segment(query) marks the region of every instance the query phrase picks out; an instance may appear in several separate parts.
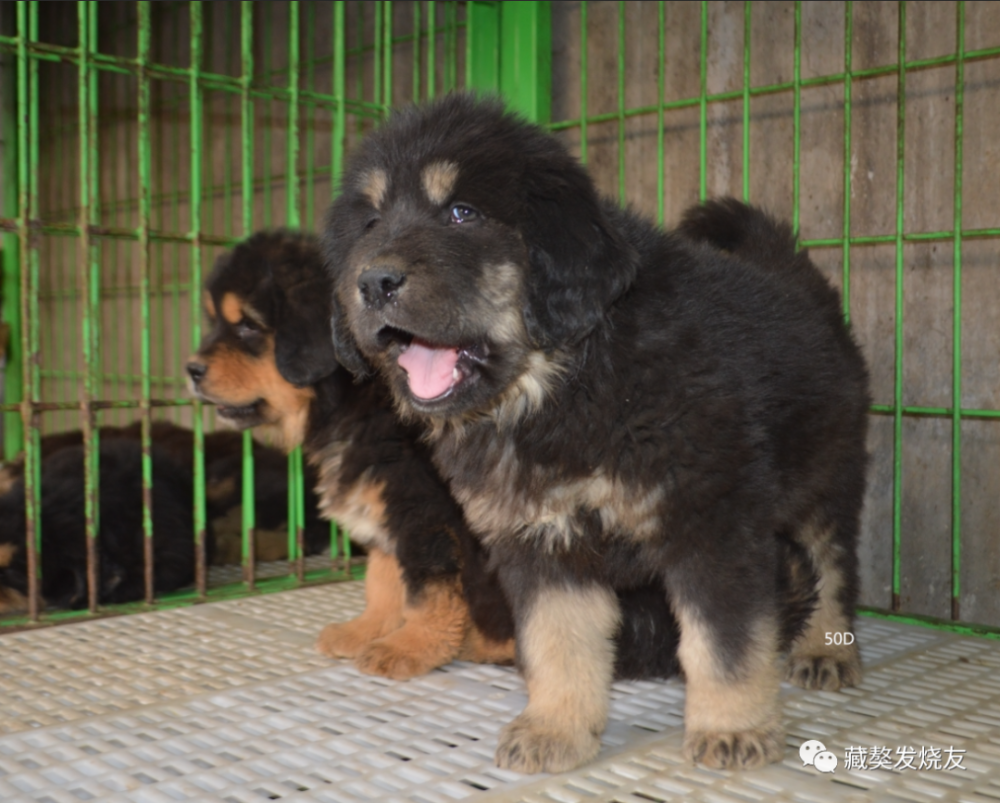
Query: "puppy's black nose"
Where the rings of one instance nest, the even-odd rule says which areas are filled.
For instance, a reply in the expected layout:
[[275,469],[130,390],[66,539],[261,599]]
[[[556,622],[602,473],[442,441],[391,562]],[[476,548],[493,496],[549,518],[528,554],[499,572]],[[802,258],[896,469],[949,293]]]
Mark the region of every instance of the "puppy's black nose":
[[388,267],[377,266],[364,271],[358,279],[358,285],[365,304],[370,308],[379,309],[396,298],[400,289],[405,282],[406,276],[402,272]]
[[203,363],[195,361],[189,361],[186,365],[186,369],[188,373],[195,385],[199,384],[206,374],[208,369],[207,365]]

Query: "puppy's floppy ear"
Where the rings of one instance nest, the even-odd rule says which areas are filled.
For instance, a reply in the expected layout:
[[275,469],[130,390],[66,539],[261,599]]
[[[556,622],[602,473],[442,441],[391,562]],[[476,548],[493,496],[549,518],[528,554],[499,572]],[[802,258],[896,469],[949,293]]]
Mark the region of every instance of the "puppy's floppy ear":
[[345,315],[339,301],[334,293],[332,299],[332,315],[330,321],[330,326],[332,334],[332,344],[339,362],[359,380],[369,377],[372,371],[357,346],[354,338],[349,329]]
[[521,229],[529,250],[530,272],[527,278],[527,299],[524,318],[528,333],[536,347],[546,350],[575,343],[591,332],[600,321],[606,310],[635,279],[637,256],[599,200],[590,178],[578,164],[567,156],[558,163],[540,164],[526,174],[527,194],[521,218]]
[[285,290],[280,301],[275,330],[275,359],[279,373],[292,384],[300,387],[314,384],[335,371],[338,364],[331,340],[329,308],[327,301],[329,289],[324,282],[305,282]]

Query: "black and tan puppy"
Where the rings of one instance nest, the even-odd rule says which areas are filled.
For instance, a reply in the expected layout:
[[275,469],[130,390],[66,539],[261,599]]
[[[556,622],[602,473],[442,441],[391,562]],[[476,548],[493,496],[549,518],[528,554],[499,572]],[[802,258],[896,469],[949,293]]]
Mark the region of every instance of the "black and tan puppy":
[[[218,414],[239,426],[265,428],[289,448],[301,443],[319,476],[317,489],[324,514],[343,524],[369,550],[365,612],[355,621],[327,626],[319,637],[318,649],[331,657],[353,657],[362,670],[397,678],[413,677],[456,658],[509,664],[513,659],[513,619],[495,576],[486,569],[485,556],[431,462],[420,428],[398,422],[383,382],[358,382],[333,359],[330,325],[331,281],[322,265],[318,239],[300,232],[261,232],[219,259],[207,283],[206,305],[214,326],[187,368],[200,395],[217,404]],[[664,597],[647,585],[621,593],[622,624],[616,633],[616,678],[668,677],[676,672],[677,630]]]
[[[256,427],[289,450],[301,444],[318,477],[317,491],[323,515],[340,523],[368,552],[365,613],[351,622],[329,625],[320,635],[317,648],[331,657],[352,657],[363,671],[400,679],[422,674],[457,657],[509,663],[513,658],[512,623],[496,583],[480,582],[477,573],[484,570],[479,548],[468,532],[459,509],[435,471],[414,427],[398,424],[383,385],[373,382],[359,384],[335,362],[330,336],[330,281],[323,268],[317,238],[300,232],[274,231],[258,233],[219,259],[207,283],[206,307],[213,326],[187,367],[197,394],[216,405],[217,415],[240,428]],[[478,627],[470,621],[469,604],[476,609]],[[468,552],[463,562],[462,539]]]
[[[140,600],[144,595],[144,563],[141,448],[138,441],[125,438],[110,438],[99,446],[98,600],[102,605]],[[43,458],[41,473],[41,593],[45,607],[80,608],[88,604],[83,446],[71,444]],[[159,445],[152,446],[153,485],[152,502],[154,589],[158,595],[192,584],[195,570],[194,534],[191,515],[193,489],[191,473]],[[16,478],[0,500],[0,614],[27,610],[28,576],[25,543],[25,494],[23,477]],[[205,548],[211,560],[213,544],[211,531]]]
[[[691,214],[685,234],[670,234],[598,197],[585,169],[548,133],[505,112],[501,104],[457,95],[395,114],[353,153],[328,219],[324,249],[335,283],[335,335],[339,360],[361,375],[373,364],[389,383],[401,415],[429,426],[434,459],[478,537],[484,541],[515,613],[517,652],[530,694],[527,708],[500,734],[498,764],[527,772],[567,770],[595,756],[607,717],[615,632],[622,617],[616,593],[646,583],[659,584],[680,624],[680,659],[687,682],[685,752],[691,758],[714,767],[749,768],[780,759],[785,748],[777,694],[783,676],[808,688],[836,689],[861,677],[857,649],[827,644],[824,633],[849,630],[857,591],[856,542],[864,486],[867,376],[861,355],[842,321],[837,297],[783,227],[737,203],[713,204]],[[784,622],[781,597],[790,581],[818,590],[818,603],[783,661],[783,648],[795,631]]]

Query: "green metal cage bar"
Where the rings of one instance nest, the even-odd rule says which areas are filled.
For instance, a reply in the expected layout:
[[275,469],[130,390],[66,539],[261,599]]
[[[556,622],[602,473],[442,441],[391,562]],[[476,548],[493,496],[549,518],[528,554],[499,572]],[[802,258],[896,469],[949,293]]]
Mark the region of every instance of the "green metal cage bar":
[[[1000,57],[1000,47],[965,48],[966,3],[955,3],[957,36],[953,53],[909,60],[907,53],[907,3],[899,1],[897,47],[893,63],[856,70],[852,59],[855,40],[854,3],[844,3],[843,70],[827,74],[805,77],[802,71],[803,25],[801,0],[794,3],[794,30],[791,45],[791,79],[754,85],[751,79],[751,38],[753,2],[743,3],[743,74],[740,89],[709,93],[707,79],[709,35],[707,0],[701,0],[697,33],[700,43],[698,67],[699,89],[693,96],[667,100],[660,81],[656,103],[625,107],[622,81],[623,45],[628,39],[622,7],[618,4],[618,104],[614,111],[589,113],[587,63],[588,3],[579,5],[580,91],[580,117],[551,121],[553,131],[576,129],[580,134],[579,156],[588,160],[588,127],[614,120],[618,126],[618,167],[619,194],[624,167],[623,125],[627,119],[649,117],[657,119],[657,177],[656,215],[663,219],[664,144],[659,132],[666,113],[695,107],[698,114],[698,197],[707,197],[708,105],[742,100],[742,195],[751,200],[751,114],[753,99],[781,93],[790,93],[793,134],[791,146],[791,213],[794,230],[798,233],[801,209],[802,129],[802,92],[807,89],[839,84],[843,91],[843,219],[840,237],[801,238],[801,246],[813,248],[839,248],[844,317],[851,322],[851,248],[885,243],[894,247],[893,401],[871,406],[873,415],[892,417],[892,457],[891,608],[898,619],[926,621],[903,613],[901,600],[902,564],[906,548],[902,527],[904,419],[910,417],[950,418],[952,431],[950,465],[951,506],[950,543],[950,604],[952,621],[960,622],[962,534],[961,509],[962,421],[1000,418],[1000,411],[962,405],[962,245],[966,240],[1000,237],[1000,227],[965,228],[962,215],[962,189],[965,64]],[[905,128],[907,113],[907,76],[917,71],[951,66],[955,71],[955,150],[954,223],[949,230],[907,231],[905,224]],[[949,242],[953,255],[952,360],[951,406],[907,405],[903,393],[904,271],[906,246],[911,243]],[[895,210],[893,231],[875,235],[853,235],[851,228],[851,167],[854,90],[859,82],[889,76],[896,79]],[[660,47],[658,68],[661,72],[667,56]]]
[[[801,94],[804,89],[839,84],[844,92],[844,223],[840,237],[801,239],[804,247],[841,249],[844,314],[850,320],[852,247],[892,243],[896,257],[893,403],[872,406],[873,414],[893,416],[893,606],[898,612],[902,553],[903,419],[909,416],[948,417],[952,421],[951,616],[959,619],[961,552],[961,422],[1000,417],[1000,412],[961,405],[962,244],[966,239],[1000,237],[1000,227],[964,229],[962,215],[963,84],[966,64],[1000,56],[1000,47],[965,50],[965,4],[956,4],[957,38],[954,54],[906,61],[906,3],[899,3],[899,42],[896,63],[862,70],[853,69],[854,6],[845,3],[844,70],[807,79],[801,75],[802,4],[795,2],[792,80],[753,86],[750,73],[750,34],[754,3],[744,2],[743,84],[736,90],[708,93],[708,4],[699,3],[699,91],[694,97],[667,101],[664,96],[666,5],[658,4],[658,94],[656,104],[627,108],[624,95],[625,4],[618,3],[618,103],[613,112],[590,115],[587,104],[587,3],[580,4],[580,118],[551,122],[553,130],[579,128],[581,158],[588,158],[588,126],[613,120],[618,128],[618,192],[624,199],[626,122],[652,114],[657,118],[657,216],[664,217],[664,117],[672,111],[697,106],[699,125],[699,196],[707,196],[709,105],[732,100],[742,101],[742,193],[750,199],[750,122],[754,98],[789,92],[793,103],[792,214],[798,229],[801,158]],[[428,69],[412,76],[411,96],[418,97],[425,77],[425,98],[455,83],[456,6],[431,2],[414,8],[413,34],[393,34],[393,4],[374,4],[376,35],[347,48],[348,3],[335,3],[332,55],[306,60],[311,68],[330,58],[334,85],[323,93],[295,70],[266,62],[254,73],[252,3],[240,5],[241,71],[235,76],[208,69],[193,43],[189,65],[154,63],[141,45],[134,58],[97,52],[96,42],[73,47],[38,41],[38,8],[28,3],[17,4],[17,36],[0,36],[0,49],[16,54],[18,107],[37,110],[38,63],[65,63],[80,69],[80,93],[96,104],[96,86],[84,88],[83,72],[139,76],[140,94],[154,83],[186,86],[192,122],[192,183],[200,182],[198,193],[177,183],[166,193],[190,198],[194,207],[218,188],[204,179],[194,132],[199,93],[220,92],[239,99],[243,144],[241,186],[245,234],[252,230],[253,198],[286,183],[290,217],[302,214],[302,200],[292,213],[292,198],[303,186],[311,189],[314,175],[311,146],[304,165],[290,155],[301,139],[288,140],[284,170],[253,171],[253,114],[260,104],[282,103],[311,136],[311,114],[331,114],[331,192],[343,158],[350,114],[358,122],[381,119],[393,101],[394,47],[413,41],[412,63],[417,66],[425,56]],[[201,254],[207,247],[230,246],[236,238],[203,228],[201,213],[191,216],[191,227],[154,225],[148,211],[161,205],[163,190],[144,197],[137,227],[111,220],[112,201],[98,209],[110,216],[98,224],[85,219],[83,189],[76,222],[38,219],[38,122],[29,115],[17,117],[18,162],[17,209],[8,201],[0,218],[0,230],[16,236],[19,248],[4,247],[4,266],[16,260],[17,276],[5,268],[4,287],[16,280],[22,292],[13,312],[5,294],[5,321],[20,313],[18,346],[7,368],[7,394],[20,392],[1,407],[6,420],[26,425],[30,528],[36,528],[38,509],[38,420],[41,412],[82,410],[79,400],[41,398],[42,378],[87,379],[97,394],[87,401],[92,418],[107,410],[139,410],[144,419],[156,410],[191,410],[193,426],[199,431],[198,460],[203,461],[200,406],[186,399],[152,398],[153,388],[171,388],[168,375],[154,373],[143,354],[138,372],[110,373],[91,363],[85,372],[15,361],[38,352],[38,250],[31,236],[68,237],[95,249],[118,242],[135,242],[148,264],[150,248],[188,249],[193,264],[188,282],[175,273],[169,287],[175,301],[200,286]],[[547,3],[466,2],[466,85],[502,92],[513,106],[539,122],[549,122],[551,90],[551,6]],[[909,243],[949,241],[954,254],[953,371],[950,407],[935,407],[903,404],[903,249]],[[951,230],[906,232],[904,222],[904,142],[907,75],[915,71],[952,65],[956,72],[954,225]],[[859,81],[891,75],[897,79],[896,223],[891,233],[855,237],[851,232],[852,93]],[[352,98],[346,90],[347,61],[359,63],[370,54],[377,74],[374,92],[363,97],[360,79]],[[107,379],[131,383],[137,375],[144,385],[135,399],[101,398]],[[245,563],[252,560],[253,507],[244,504]],[[253,498],[252,458],[248,439],[243,480],[245,497]],[[6,454],[21,446],[12,425],[5,439]],[[136,290],[140,299],[156,291],[149,277]],[[97,170],[96,151],[79,168]],[[448,59],[442,76],[434,69],[442,52]],[[311,194],[305,200],[305,220],[312,222]],[[192,338],[198,331],[197,315],[192,316]],[[254,587],[252,564],[245,585]],[[290,509],[290,524],[303,521]],[[201,582],[201,598],[211,597]],[[269,80],[286,71],[285,80]]]
[[[0,626],[104,614],[97,598],[97,536],[100,524],[98,455],[101,415],[134,415],[141,425],[144,542],[147,559],[144,602],[114,610],[146,609],[354,576],[348,536],[331,523],[331,570],[307,570],[304,563],[304,475],[301,452],[289,458],[289,579],[260,581],[254,574],[254,468],[252,440],[244,437],[242,529],[244,577],[239,589],[207,587],[204,411],[199,401],[181,397],[183,350],[200,339],[203,262],[211,249],[230,246],[273,217],[271,201],[284,186],[286,196],[280,224],[315,224],[315,186],[321,176],[335,192],[348,140],[348,119],[377,120],[385,116],[398,93],[395,65],[412,42],[412,97],[429,96],[465,82],[458,70],[460,35],[467,26],[456,3],[416,4],[412,31],[395,34],[393,3],[333,2],[331,49],[317,59],[311,25],[317,14],[314,4],[265,7],[245,2],[222,23],[238,43],[238,67],[232,75],[221,71],[206,27],[216,10],[196,1],[166,6],[137,2],[122,30],[135,31],[133,56],[113,55],[100,49],[97,34],[113,7],[85,1],[75,4],[77,44],[56,44],[39,38],[40,4],[22,1],[16,5],[13,32],[0,31],[0,50],[14,56],[18,114],[2,123],[17,139],[3,154],[19,180],[6,183],[0,225],[3,242],[4,319],[18,338],[6,365],[4,454],[7,459],[25,451],[31,608],[25,617],[3,618]],[[40,558],[40,435],[43,416],[84,429],[90,582],[87,612],[41,612],[37,605]],[[152,561],[153,417],[183,411],[194,434],[196,585],[192,591],[156,596]],[[62,136],[80,136],[72,154],[56,149],[61,164],[78,175],[75,199],[39,208],[39,68],[41,64],[61,65],[75,71],[76,99],[73,124],[59,124]],[[239,110],[235,132],[243,147],[238,160],[242,234],[233,231],[234,172],[227,159],[214,174],[208,147],[218,129],[208,105],[222,95]],[[133,134],[105,123],[98,111],[121,94],[120,87],[98,97],[100,76],[125,76],[134,102]],[[67,261],[61,242],[77,253],[76,288],[46,275],[44,293],[40,284],[39,237],[53,243],[57,260]],[[271,148],[272,124],[264,125],[255,143],[254,120],[272,103],[284,108],[287,122],[283,159]],[[356,58],[361,78],[364,58],[374,58],[378,87],[352,95],[346,90],[349,61]],[[351,12],[361,22],[373,7],[378,19],[376,38],[363,34],[356,47],[348,48],[346,30]],[[329,169],[318,167],[316,118],[328,114],[332,131]],[[39,300],[66,310],[80,335],[70,335],[40,314]],[[62,347],[39,349],[40,325],[80,357],[61,360]],[[265,22],[287,15],[287,36],[281,44]],[[157,33],[156,14],[167,14],[175,24],[169,37]],[[184,129],[171,120],[160,134],[156,114],[185,115]],[[123,247],[134,248],[133,274],[121,258]],[[316,83],[317,70],[330,67],[330,87]],[[222,198],[222,227],[210,222]],[[110,307],[136,311],[134,324]],[[100,158],[109,145],[122,162]],[[173,323],[168,338],[155,329],[162,323]],[[283,46],[286,63],[274,59]]]

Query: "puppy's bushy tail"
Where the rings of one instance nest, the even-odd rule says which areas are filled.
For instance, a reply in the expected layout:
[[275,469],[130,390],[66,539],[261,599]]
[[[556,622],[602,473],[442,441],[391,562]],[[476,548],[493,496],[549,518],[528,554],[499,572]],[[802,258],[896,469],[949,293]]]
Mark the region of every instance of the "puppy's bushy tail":
[[679,228],[680,233],[692,240],[707,243],[762,266],[785,265],[796,255],[796,244],[794,235],[790,226],[776,220],[760,209],[744,203],[734,198],[724,198],[709,201],[689,209],[684,215]]

